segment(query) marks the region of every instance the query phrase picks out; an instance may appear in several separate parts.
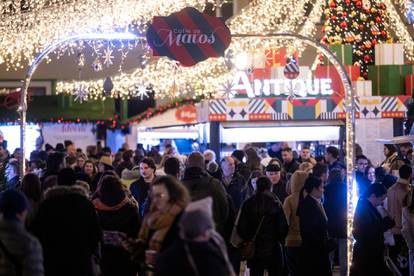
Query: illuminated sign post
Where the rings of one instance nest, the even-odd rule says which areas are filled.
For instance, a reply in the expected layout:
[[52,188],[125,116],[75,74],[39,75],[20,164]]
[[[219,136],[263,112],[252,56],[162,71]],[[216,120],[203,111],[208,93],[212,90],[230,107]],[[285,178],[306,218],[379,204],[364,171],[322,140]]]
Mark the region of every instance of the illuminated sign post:
[[324,78],[322,79],[295,79],[291,80],[286,78],[254,79],[250,81],[246,71],[238,71],[234,76],[231,89],[231,96],[241,94],[240,91],[246,91],[247,96],[250,98],[261,96],[267,96],[294,95],[302,97],[322,95],[333,95],[332,80]]

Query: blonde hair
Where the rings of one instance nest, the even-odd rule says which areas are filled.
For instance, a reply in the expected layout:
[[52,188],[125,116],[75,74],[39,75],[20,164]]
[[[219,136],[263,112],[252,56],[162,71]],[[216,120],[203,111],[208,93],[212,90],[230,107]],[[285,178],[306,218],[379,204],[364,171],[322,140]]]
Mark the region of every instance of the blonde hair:
[[312,170],[314,166],[312,163],[308,162],[304,162],[300,164],[298,170],[306,172],[306,173],[310,173]]

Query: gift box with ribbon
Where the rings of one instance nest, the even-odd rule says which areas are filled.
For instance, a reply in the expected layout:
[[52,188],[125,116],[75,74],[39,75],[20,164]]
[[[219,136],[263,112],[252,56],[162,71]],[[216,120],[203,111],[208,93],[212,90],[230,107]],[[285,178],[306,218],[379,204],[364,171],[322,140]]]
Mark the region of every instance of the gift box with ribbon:
[[295,50],[292,54],[288,54],[288,50],[285,48],[273,48],[265,50],[265,55],[266,59],[265,66],[268,68],[280,66],[285,66],[287,63],[287,59],[291,56],[293,56],[297,61],[298,59],[298,54]]
[[[323,78],[327,78],[332,79],[332,88],[335,94],[340,96],[344,95],[344,88],[338,72],[336,68],[332,65],[328,65],[330,66],[317,66],[316,71],[315,69],[314,77],[319,79]],[[360,76],[360,67],[358,66],[345,66],[346,71],[350,77],[351,81],[356,81]]]
[[413,65],[374,65],[376,66],[370,65],[372,66],[368,66],[368,79],[372,81],[372,89],[373,95],[378,96],[396,96],[405,94],[405,76],[409,75],[413,73]]
[[375,65],[403,65],[404,63],[404,53],[403,44],[378,44],[376,45],[375,46]]
[[412,96],[414,91],[414,75],[412,74],[410,75],[406,75],[405,78],[405,94],[408,96]]
[[372,96],[372,81],[368,80],[358,80],[352,82],[355,93],[355,95],[359,96],[360,97],[368,97]]
[[[329,45],[329,48],[339,60],[343,65],[353,65],[352,52],[352,45],[343,44],[339,44],[337,45]],[[331,64],[326,57],[325,55],[324,58],[324,63],[325,65],[329,65]]]

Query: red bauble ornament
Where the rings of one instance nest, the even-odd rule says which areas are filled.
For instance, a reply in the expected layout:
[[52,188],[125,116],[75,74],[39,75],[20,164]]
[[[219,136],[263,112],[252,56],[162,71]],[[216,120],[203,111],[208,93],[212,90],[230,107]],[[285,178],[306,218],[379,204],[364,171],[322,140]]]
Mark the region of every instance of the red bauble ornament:
[[334,14],[331,18],[332,20],[336,20],[337,18]]
[[381,33],[382,36],[385,37],[387,36],[387,32],[384,30],[382,30]]
[[330,1],[329,6],[331,8],[335,8],[335,6],[336,6],[334,1]]
[[365,73],[364,71],[363,76],[366,80],[368,77],[368,73],[366,72]]
[[378,24],[382,22],[382,19],[380,17],[376,17],[376,23],[378,23]]
[[361,24],[357,27],[362,31],[364,28],[364,26],[365,25]]
[[365,55],[364,57],[364,61],[367,63],[371,61],[371,57],[369,55]]
[[343,17],[347,17],[348,13],[347,15],[347,12],[344,11],[343,13]]
[[371,45],[375,45],[374,46],[378,44],[378,41],[375,39],[373,39],[371,43],[373,44]]
[[351,1],[350,0],[346,0],[345,3],[348,5],[350,5]]
[[344,21],[340,23],[340,27],[342,28],[346,28],[347,27],[347,23]]
[[360,1],[356,2],[357,9],[358,8],[362,8],[362,3],[363,2]]

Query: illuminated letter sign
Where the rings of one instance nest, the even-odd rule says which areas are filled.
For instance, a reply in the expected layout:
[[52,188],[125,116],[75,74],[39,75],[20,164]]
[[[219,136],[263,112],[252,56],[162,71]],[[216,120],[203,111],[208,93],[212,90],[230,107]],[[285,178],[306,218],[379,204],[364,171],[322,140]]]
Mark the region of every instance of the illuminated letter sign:
[[325,96],[333,94],[332,85],[332,79],[296,79],[292,80],[288,79],[254,79],[251,83],[245,71],[237,71],[234,77],[231,89],[231,95],[236,95],[241,90],[246,91],[246,93],[249,98],[253,98],[257,96],[272,96],[270,95],[278,96],[283,94],[288,95],[294,94],[297,96],[303,97],[321,95]]

